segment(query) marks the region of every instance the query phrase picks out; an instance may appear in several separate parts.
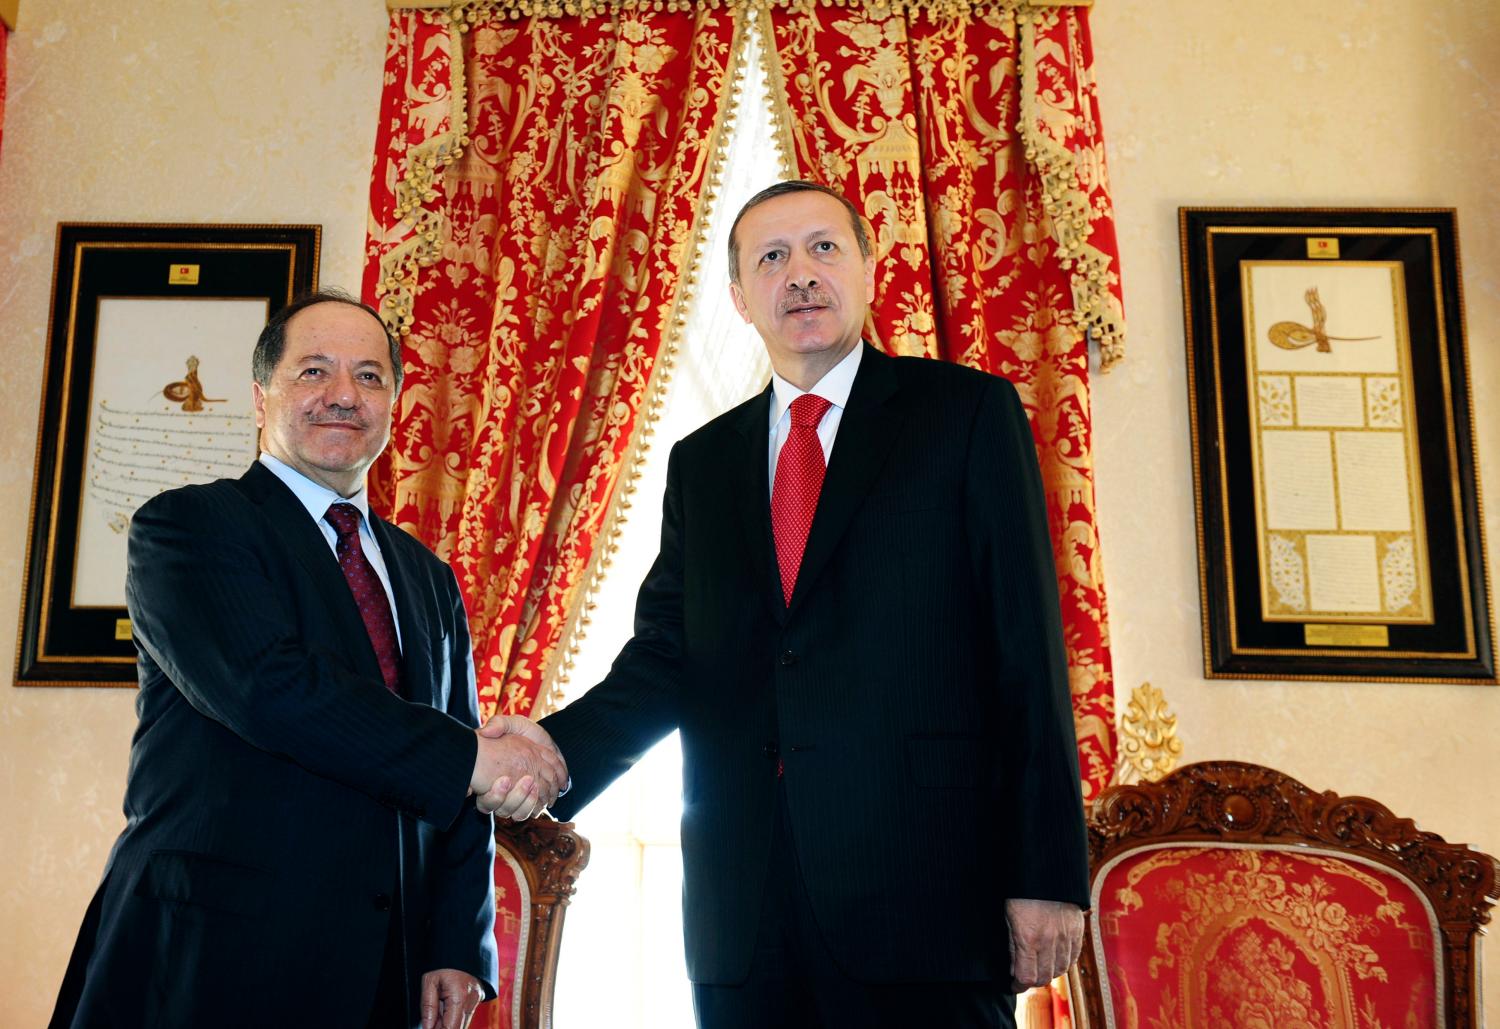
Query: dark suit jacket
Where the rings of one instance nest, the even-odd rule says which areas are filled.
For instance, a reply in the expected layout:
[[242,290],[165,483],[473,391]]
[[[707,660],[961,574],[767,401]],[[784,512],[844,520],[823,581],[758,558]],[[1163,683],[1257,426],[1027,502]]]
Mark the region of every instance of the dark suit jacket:
[[448,966],[474,974],[494,993],[497,979],[493,918],[491,821],[465,800],[476,750],[477,705],[463,605],[451,570],[413,539],[377,517],[371,524],[392,579],[403,645],[403,700],[388,691],[348,585],[317,526],[289,489],[257,462],[243,478],[169,491],[142,506],[130,526],[127,598],[139,656],[138,728],[134,734],[124,808],[128,819],[85,920],[52,1024],[127,1027],[265,1026],[364,1026],[369,1016],[394,900],[399,899],[413,1021],[416,983],[423,972]]
[[795,851],[826,943],[849,975],[872,981],[1009,980],[1003,901],[1010,897],[1065,900],[1087,907],[1087,869],[1079,775],[1052,555],[1033,440],[1015,389],[1001,379],[938,361],[888,358],[867,346],[840,425],[790,608],[782,600],[770,528],[768,470],[769,389],[677,443],[669,462],[660,555],[640,590],[634,635],[601,685],[543,722],[568,760],[574,786],[553,810],[569,818],[663,735],[680,726],[684,760],[684,910],[688,968],[695,983],[735,983],[749,972],[782,762]]

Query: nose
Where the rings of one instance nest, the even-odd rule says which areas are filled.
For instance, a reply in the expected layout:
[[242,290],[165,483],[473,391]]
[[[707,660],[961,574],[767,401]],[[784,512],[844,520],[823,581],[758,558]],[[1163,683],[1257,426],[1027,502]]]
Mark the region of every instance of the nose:
[[787,286],[789,290],[805,290],[817,287],[819,283],[816,266],[805,255],[794,252],[788,261],[787,274]]
[[349,409],[357,407],[359,394],[353,373],[349,370],[340,368],[332,372],[325,381],[324,402],[327,406]]

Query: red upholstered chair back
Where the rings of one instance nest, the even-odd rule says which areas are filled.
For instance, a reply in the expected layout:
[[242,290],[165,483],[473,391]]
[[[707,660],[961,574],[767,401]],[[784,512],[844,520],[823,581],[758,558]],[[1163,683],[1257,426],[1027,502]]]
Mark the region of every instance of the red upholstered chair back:
[[1095,881],[1094,907],[1105,1003],[1120,1023],[1196,1026],[1360,1026],[1359,1011],[1379,1013],[1381,1023],[1404,1029],[1432,1029],[1440,1025],[1441,967],[1436,918],[1410,881],[1384,868],[1327,851],[1259,845],[1170,846],[1133,850],[1110,862]]
[[559,823],[545,816],[523,823],[497,819],[495,834],[497,858],[495,869],[496,936],[499,953],[500,987],[497,999],[480,1007],[471,1024],[474,1029],[550,1029],[557,962],[566,907],[575,891],[576,879],[589,861],[589,842],[573,830],[572,823]]
[[1102,794],[1089,813],[1093,904],[1085,953],[1077,977],[1080,1025],[1160,1029],[1383,1027],[1387,1029],[1480,1028],[1476,940],[1496,890],[1496,866],[1490,857],[1418,829],[1372,800],[1314,792],[1275,770],[1236,762],[1210,762],[1185,767],[1157,783],[1115,787]]

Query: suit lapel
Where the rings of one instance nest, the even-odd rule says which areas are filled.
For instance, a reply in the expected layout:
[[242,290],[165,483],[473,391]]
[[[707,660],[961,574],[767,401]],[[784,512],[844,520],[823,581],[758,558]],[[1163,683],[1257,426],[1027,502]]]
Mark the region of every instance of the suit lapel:
[[839,426],[787,616],[792,615],[827,563],[890,452],[899,432],[899,420],[892,409],[897,386],[893,360],[868,345],[860,344],[866,348]]
[[432,704],[434,686],[431,663],[418,660],[421,641],[435,640],[423,605],[415,602],[422,573],[409,558],[407,548],[400,546],[394,537],[402,531],[372,513],[371,524],[390,578],[402,643],[402,685],[405,698],[418,703]]
[[730,476],[731,504],[740,516],[739,531],[733,538],[745,541],[745,559],[748,564],[752,594],[763,598],[779,621],[785,621],[786,609],[781,600],[779,580],[774,559],[774,542],[770,517],[769,450],[769,421],[772,389],[769,383],[763,393],[741,409],[733,425],[740,437],[738,453],[727,455],[722,465]]
[[309,576],[314,594],[327,600],[322,609],[327,611],[343,644],[344,651],[353,655],[359,673],[378,681],[382,678],[378,660],[348,584],[326,539],[307,510],[278,478],[257,461],[240,480],[246,495],[260,506],[275,528],[278,539],[287,547]]

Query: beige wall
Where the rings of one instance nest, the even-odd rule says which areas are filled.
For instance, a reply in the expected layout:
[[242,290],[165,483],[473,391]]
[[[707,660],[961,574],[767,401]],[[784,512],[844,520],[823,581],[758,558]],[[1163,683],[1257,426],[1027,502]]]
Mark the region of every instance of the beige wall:
[[[1486,794],[1500,774],[1500,690],[1461,687],[1204,682],[1202,675],[1175,211],[1179,204],[1453,205],[1460,209],[1475,393],[1500,396],[1500,356],[1492,328],[1500,315],[1500,204],[1484,191],[1500,162],[1494,89],[1500,61],[1500,14],[1488,1],[1276,0],[1099,0],[1094,26],[1125,267],[1131,336],[1127,363],[1095,385],[1100,510],[1118,679],[1123,691],[1148,678],[1164,689],[1180,717],[1188,758],[1237,757],[1275,764],[1316,787],[1373,795],[1432,829],[1500,854],[1500,809]],[[323,282],[357,287],[385,19],[379,0],[226,0],[222,3],[54,0],[11,41],[9,98],[0,179],[0,396],[0,545],[0,675],[12,669],[44,347],[54,226],[58,220],[320,222],[324,225]],[[116,831],[133,713],[131,692],[0,688],[0,989],[7,1026],[43,1025],[74,933]],[[1500,414],[1492,404],[1477,412],[1483,480],[1500,484]],[[1500,500],[1493,500],[1487,525],[1493,545],[1500,545]],[[1486,962],[1492,986],[1500,981],[1500,947]]]

